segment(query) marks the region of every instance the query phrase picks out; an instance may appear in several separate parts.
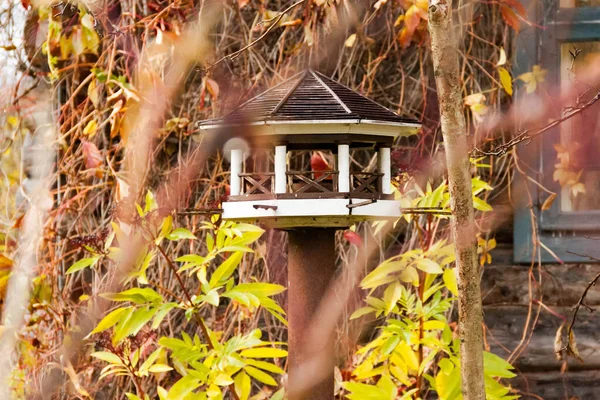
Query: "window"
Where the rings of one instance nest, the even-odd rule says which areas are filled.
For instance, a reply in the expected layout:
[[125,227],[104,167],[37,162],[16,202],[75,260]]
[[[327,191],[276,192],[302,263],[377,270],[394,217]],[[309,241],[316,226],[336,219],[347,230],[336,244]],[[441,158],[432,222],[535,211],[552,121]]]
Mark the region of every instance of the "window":
[[[522,146],[519,150],[519,157],[530,174],[535,173],[539,182],[546,188],[556,193],[557,197],[548,209],[542,210],[542,205],[550,194],[535,185],[529,185],[538,226],[537,236],[544,245],[536,250],[532,238],[532,222],[528,196],[517,196],[521,202],[515,214],[514,257],[516,262],[530,262],[539,258],[544,262],[556,262],[554,254],[565,262],[589,261],[577,254],[599,256],[600,252],[590,253],[599,243],[591,241],[590,236],[600,237],[600,101],[586,110],[533,140],[529,146]],[[572,104],[583,104],[597,94],[600,86],[590,87],[590,82],[578,80],[578,72],[585,66],[589,67],[592,59],[600,55],[600,0],[556,0],[540,2],[530,1],[531,19],[546,29],[532,27],[522,31],[517,40],[517,54],[515,75],[529,71],[537,64],[548,71],[545,79],[549,87],[560,88],[562,96],[568,95],[573,97]],[[515,190],[525,184],[517,173],[515,179]]]

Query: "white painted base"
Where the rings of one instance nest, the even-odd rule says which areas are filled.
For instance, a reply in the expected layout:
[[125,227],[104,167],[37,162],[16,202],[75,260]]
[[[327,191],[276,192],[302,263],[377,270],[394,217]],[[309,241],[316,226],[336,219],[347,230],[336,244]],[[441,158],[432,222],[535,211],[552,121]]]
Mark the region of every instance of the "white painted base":
[[[400,207],[400,202],[395,200],[379,200],[374,203],[350,209],[345,207],[349,204],[357,204],[365,202],[365,199],[275,199],[269,200],[223,202],[223,219],[244,222],[261,223],[273,228],[314,227],[347,227],[357,222],[372,220],[395,220],[401,216]],[[277,210],[261,208],[253,206],[276,206]]]

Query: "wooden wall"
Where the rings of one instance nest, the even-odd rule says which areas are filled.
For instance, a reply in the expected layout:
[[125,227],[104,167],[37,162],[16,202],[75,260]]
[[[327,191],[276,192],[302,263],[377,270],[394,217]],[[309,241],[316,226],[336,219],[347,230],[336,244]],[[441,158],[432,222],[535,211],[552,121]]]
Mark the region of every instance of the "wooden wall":
[[[558,399],[575,400],[600,399],[600,313],[593,313],[584,308],[580,309],[574,330],[579,350],[584,362],[569,358],[565,373],[561,373],[562,362],[557,360],[554,351],[554,341],[557,330],[563,321],[560,316],[570,319],[572,315],[572,308],[578,301],[586,285],[600,270],[600,265],[543,265],[541,273],[541,286],[534,282],[532,289],[533,298],[539,300],[541,295],[542,302],[550,311],[536,304],[529,314],[530,268],[526,265],[513,265],[511,261],[512,249],[507,247],[492,251],[493,264],[484,267],[482,282],[482,293],[484,305],[484,319],[489,330],[486,336],[490,350],[506,359],[521,343],[528,317],[531,322],[538,316],[532,335],[528,335],[528,343],[525,349],[513,363],[519,373],[519,377],[512,380],[511,384],[524,392],[522,399],[540,399],[551,400]],[[589,290],[586,303],[593,308],[600,307],[600,287]],[[533,271],[534,277],[538,279],[540,271],[535,267]]]

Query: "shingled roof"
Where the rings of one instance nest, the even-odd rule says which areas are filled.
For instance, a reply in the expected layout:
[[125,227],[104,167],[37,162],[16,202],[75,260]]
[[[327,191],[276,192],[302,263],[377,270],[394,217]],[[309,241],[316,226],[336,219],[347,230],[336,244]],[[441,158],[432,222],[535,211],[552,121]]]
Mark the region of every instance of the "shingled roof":
[[220,124],[233,124],[259,122],[287,122],[291,123],[295,121],[344,122],[371,122],[380,124],[405,126],[410,125],[417,125],[418,121],[401,117],[383,106],[316,71],[309,69],[297,74],[268,90],[247,101],[221,119],[201,122],[201,126]]

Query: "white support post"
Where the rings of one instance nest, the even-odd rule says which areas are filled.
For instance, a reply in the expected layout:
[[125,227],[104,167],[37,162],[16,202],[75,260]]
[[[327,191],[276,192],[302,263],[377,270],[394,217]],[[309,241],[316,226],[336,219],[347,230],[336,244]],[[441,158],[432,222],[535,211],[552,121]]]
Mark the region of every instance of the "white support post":
[[337,156],[338,170],[338,192],[342,193],[346,193],[350,192],[350,163],[349,144],[338,144],[338,152]]
[[286,173],[287,170],[286,163],[287,150],[285,145],[277,145],[275,148],[275,157],[274,161],[275,177],[275,193],[286,193],[287,180]]
[[230,168],[230,196],[235,196],[240,195],[241,191],[241,179],[239,175],[242,173],[243,151],[242,149],[231,149]]
[[391,149],[388,147],[383,147],[379,149],[378,161],[379,159],[379,172],[383,173],[382,182],[382,194],[392,194],[391,185]]

